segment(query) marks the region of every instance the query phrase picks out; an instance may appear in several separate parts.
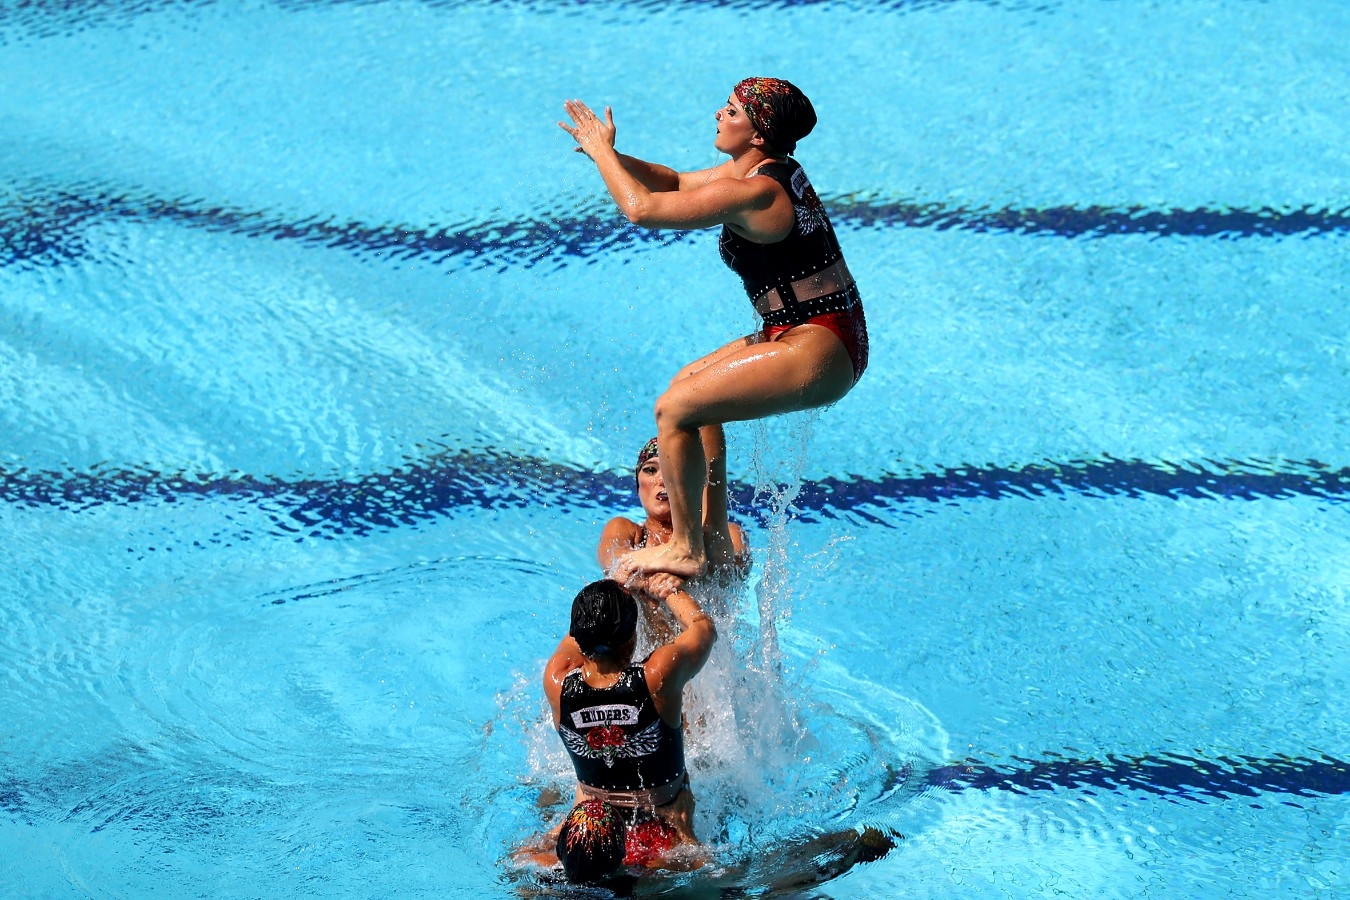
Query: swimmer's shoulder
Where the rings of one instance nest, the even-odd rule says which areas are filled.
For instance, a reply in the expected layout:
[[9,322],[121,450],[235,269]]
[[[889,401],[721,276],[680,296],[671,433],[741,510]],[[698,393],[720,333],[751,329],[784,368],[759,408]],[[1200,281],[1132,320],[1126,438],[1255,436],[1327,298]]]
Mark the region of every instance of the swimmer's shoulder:
[[643,526],[623,516],[616,516],[608,521],[602,530],[597,549],[597,559],[602,567],[607,573],[615,561],[616,556],[624,554],[634,549],[641,543],[643,535]]

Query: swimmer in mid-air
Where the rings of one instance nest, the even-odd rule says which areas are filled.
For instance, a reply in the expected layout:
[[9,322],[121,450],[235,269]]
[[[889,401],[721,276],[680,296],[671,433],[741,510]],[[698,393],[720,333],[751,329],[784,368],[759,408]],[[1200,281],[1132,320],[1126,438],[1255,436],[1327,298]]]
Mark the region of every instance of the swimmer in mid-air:
[[[635,663],[637,600],[616,581],[602,580],[586,585],[573,601],[569,631],[544,667],[544,688],[558,733],[572,762],[577,781],[575,804],[598,800],[618,810],[626,823],[626,865],[650,868],[694,868],[701,862],[697,853],[676,853],[697,843],[693,828],[694,800],[685,761],[682,721],[684,687],[705,665],[716,638],[715,625],[689,593],[675,589],[662,598],[682,629],[677,636]],[[517,852],[517,856],[548,865],[557,859],[554,848],[562,826]]]
[[724,262],[742,278],[747,294],[765,324],[762,331],[736,340],[682,368],[654,405],[672,526],[670,540],[634,550],[619,561],[613,576],[620,580],[659,572],[685,578],[701,575],[709,563],[702,527],[706,461],[700,428],[827,406],[844,397],[862,375],[868,360],[868,336],[860,297],[828,218],[802,167],[791,156],[798,141],[813,130],[817,117],[808,98],[790,82],[772,78],[748,78],[739,83],[718,113],[714,146],[731,159],[709,169],[685,173],[616,152],[613,113],[606,107],[603,120],[578,99],[564,103],[572,124],[559,123],[594,162],[610,194],[630,222],[648,228],[699,229],[722,225],[720,249]]

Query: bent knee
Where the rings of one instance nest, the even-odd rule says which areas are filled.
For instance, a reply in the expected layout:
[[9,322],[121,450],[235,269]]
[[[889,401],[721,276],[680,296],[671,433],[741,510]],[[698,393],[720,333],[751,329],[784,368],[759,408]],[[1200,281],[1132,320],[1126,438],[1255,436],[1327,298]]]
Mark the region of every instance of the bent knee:
[[699,420],[699,409],[691,392],[683,391],[673,384],[672,387],[658,397],[654,407],[654,413],[659,432],[664,429],[691,429],[698,428],[707,423]]

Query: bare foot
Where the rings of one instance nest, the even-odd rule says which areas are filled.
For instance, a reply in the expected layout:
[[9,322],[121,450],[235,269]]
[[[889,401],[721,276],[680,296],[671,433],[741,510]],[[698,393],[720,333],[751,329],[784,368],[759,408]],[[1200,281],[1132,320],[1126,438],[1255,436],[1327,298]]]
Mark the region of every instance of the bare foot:
[[702,575],[707,565],[706,559],[679,552],[670,543],[635,550],[620,559],[612,577],[623,584],[632,575],[648,575],[656,573],[666,573],[681,578],[692,578]]

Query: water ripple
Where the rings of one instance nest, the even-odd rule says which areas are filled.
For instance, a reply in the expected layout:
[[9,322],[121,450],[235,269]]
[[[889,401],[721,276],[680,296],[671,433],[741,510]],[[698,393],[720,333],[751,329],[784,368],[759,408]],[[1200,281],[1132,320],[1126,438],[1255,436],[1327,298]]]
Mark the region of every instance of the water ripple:
[[[88,0],[69,2],[32,0],[0,6],[0,47],[18,36],[5,33],[21,31],[34,38],[50,38],[81,32],[97,27],[126,27],[142,16],[164,12],[199,10],[217,6],[216,0]],[[666,9],[683,7],[753,12],[823,6],[851,8],[860,11],[906,12],[971,3],[997,8],[1039,11],[1059,5],[1053,0],[881,0],[874,2],[827,0],[623,0],[613,4],[618,10],[640,15],[654,8]],[[478,6],[518,7],[536,13],[596,15],[595,4],[586,0],[490,0],[486,4],[468,0],[421,0],[421,5],[436,9],[472,8]],[[379,0],[276,0],[279,8],[296,11],[357,4],[367,6],[379,5]]]

